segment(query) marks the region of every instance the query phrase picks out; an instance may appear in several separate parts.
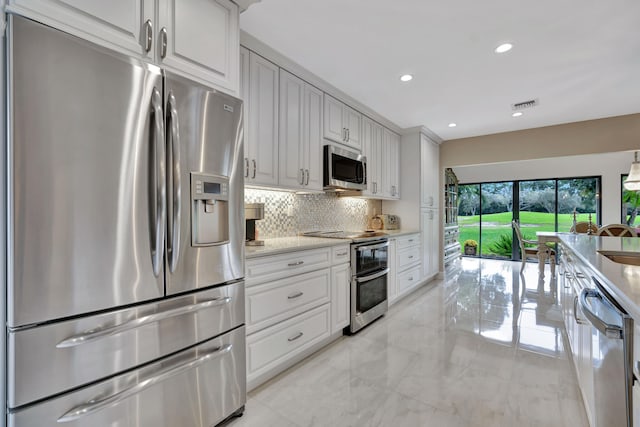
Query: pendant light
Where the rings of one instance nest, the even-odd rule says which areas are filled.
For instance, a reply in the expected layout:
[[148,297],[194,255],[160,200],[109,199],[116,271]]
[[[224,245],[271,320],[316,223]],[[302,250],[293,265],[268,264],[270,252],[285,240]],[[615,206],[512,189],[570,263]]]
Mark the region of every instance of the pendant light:
[[640,163],[638,160],[638,152],[636,151],[634,155],[634,160],[631,166],[630,171],[624,184],[624,189],[631,191],[640,191]]

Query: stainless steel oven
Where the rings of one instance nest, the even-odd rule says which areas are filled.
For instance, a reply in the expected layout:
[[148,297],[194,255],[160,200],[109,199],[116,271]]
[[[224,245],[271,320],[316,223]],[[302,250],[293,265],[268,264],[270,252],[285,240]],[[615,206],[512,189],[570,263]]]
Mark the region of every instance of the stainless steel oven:
[[388,310],[387,293],[387,278],[389,270],[388,263],[388,251],[389,243],[387,239],[380,239],[351,244],[351,267],[352,271],[351,284],[351,318],[350,325],[343,331],[347,334],[353,334],[384,314]]

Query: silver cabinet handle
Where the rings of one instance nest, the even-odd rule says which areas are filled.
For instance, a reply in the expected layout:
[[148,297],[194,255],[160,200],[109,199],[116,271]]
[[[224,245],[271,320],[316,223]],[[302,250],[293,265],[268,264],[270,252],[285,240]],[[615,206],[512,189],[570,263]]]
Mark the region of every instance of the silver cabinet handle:
[[305,185],[308,185],[309,183],[309,171],[308,169],[304,170],[306,171],[306,176]]
[[350,138],[350,131],[348,127],[346,130],[346,141],[349,142]]
[[575,275],[577,278],[584,279],[586,277],[583,273],[579,272],[576,272]]
[[291,267],[292,267],[304,264],[304,261],[295,261],[297,262],[289,263],[288,262],[288,266]]
[[158,277],[163,266],[165,230],[166,226],[166,176],[165,163],[166,159],[165,150],[165,137],[164,124],[163,103],[162,98],[158,89],[154,87],[151,101],[154,118],[154,139],[152,143],[152,154],[155,158],[152,160],[153,168],[150,178],[150,184],[154,186],[150,191],[150,200],[152,223],[154,226],[151,231],[151,241],[152,263],[154,275]]
[[173,317],[196,312],[203,309],[228,304],[233,299],[230,297],[220,297],[203,301],[193,304],[150,314],[144,315],[117,325],[105,327],[98,327],[67,338],[57,344],[55,348],[64,348],[75,347],[98,339],[115,335],[152,323],[157,322]]
[[248,178],[249,176],[249,159],[245,157],[245,178]]
[[414,239],[409,239],[408,242],[410,243],[414,242]]
[[576,296],[575,295],[573,304],[574,310],[573,315],[574,313],[574,318],[577,324],[582,325],[586,324],[587,323],[577,317],[577,316],[578,296]]
[[179,120],[175,96],[170,92],[168,96],[167,107],[167,126],[170,128],[167,133],[168,153],[171,158],[168,162],[171,166],[170,172],[168,176],[167,188],[171,189],[171,202],[168,220],[168,236],[167,255],[169,259],[169,270],[173,273],[176,269],[180,254],[181,224],[181,182],[180,141]]
[[303,332],[298,332],[295,336],[288,338],[288,341],[291,342],[296,340],[300,338],[304,335]]
[[252,179],[254,179],[256,178],[257,164],[256,160],[254,158],[252,161],[253,166],[253,170]]
[[152,28],[152,21],[149,19],[145,21],[144,26],[144,48],[147,53],[151,50],[152,46],[153,31]]
[[165,58],[167,51],[167,32],[166,28],[163,27],[160,32],[161,34],[161,58]]
[[171,377],[196,368],[214,359],[223,356],[232,350],[232,344],[226,344],[209,351],[195,359],[185,364],[182,360],[177,360],[177,363],[168,366],[155,372],[147,378],[143,377],[140,378],[132,377],[135,384],[107,397],[97,396],[81,404],[74,407],[58,418],[57,422],[61,423],[73,421],[115,405],[120,402],[141,392],[150,387]]
[[412,259],[415,257],[412,255],[407,258]]
[[300,173],[300,178],[299,183],[300,185],[304,185],[304,169],[302,168],[299,169]]
[[336,254],[336,256],[345,256],[349,253],[347,252],[342,252],[344,253]]
[[300,291],[295,292],[297,293],[292,294],[287,297],[289,299],[295,299],[302,296],[304,293]]
[[411,277],[407,280],[409,281],[413,281],[414,279],[415,278]]

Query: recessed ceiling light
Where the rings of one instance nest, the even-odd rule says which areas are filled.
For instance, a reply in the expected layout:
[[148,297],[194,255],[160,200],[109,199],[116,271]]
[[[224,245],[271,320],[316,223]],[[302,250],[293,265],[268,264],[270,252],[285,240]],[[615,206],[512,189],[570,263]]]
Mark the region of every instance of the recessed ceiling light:
[[523,112],[514,112],[512,115],[512,117],[519,117],[523,115]]
[[495,52],[498,53],[504,53],[512,49],[513,45],[510,43],[504,43],[495,48]]
[[409,74],[405,74],[400,77],[400,80],[403,82],[407,82],[413,79],[413,75]]
[[448,127],[452,128],[457,126],[457,124],[455,123],[450,123],[449,122]]

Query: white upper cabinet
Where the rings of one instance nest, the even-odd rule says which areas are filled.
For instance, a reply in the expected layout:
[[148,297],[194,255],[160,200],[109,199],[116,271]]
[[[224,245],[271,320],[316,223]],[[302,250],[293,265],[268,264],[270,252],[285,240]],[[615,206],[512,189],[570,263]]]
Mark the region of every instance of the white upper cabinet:
[[437,208],[439,203],[438,201],[439,187],[439,149],[438,145],[429,140],[426,136],[420,134],[420,144],[421,166],[420,172],[421,178],[421,207]]
[[238,77],[239,23],[238,6],[230,0],[159,0],[158,27],[157,32],[159,39],[157,45],[158,62],[172,69],[212,85],[228,89],[231,93],[237,93]]
[[153,59],[153,40],[155,36],[154,15],[155,0],[113,0],[109,1],[97,0],[9,0],[6,9],[75,35],[101,45],[133,54]]
[[363,191],[363,195],[372,197],[381,196],[383,189],[381,173],[382,165],[382,126],[373,121],[367,117],[363,117],[362,128],[362,154],[366,157],[367,165],[367,189]]
[[279,186],[297,189],[322,190],[322,166],[321,162],[322,150],[322,92],[281,68],[280,79],[279,177]]
[[382,128],[382,148],[381,171],[381,186],[382,190],[380,196],[386,199],[400,199],[399,173],[399,164],[400,158],[399,154],[400,146],[400,138],[398,135],[386,128]]
[[362,115],[346,105],[327,94],[324,94],[324,137],[331,140],[354,148],[358,150],[362,149],[361,133]]
[[126,54],[148,59],[186,76],[234,95],[238,94],[239,15],[237,5],[229,0],[10,0],[5,10],[20,14],[90,41]]
[[278,113],[279,91],[279,67],[253,52],[249,52],[249,85],[247,97],[243,101],[248,104],[248,115],[245,119],[248,127],[248,134],[245,138],[245,185],[277,185],[278,175]]

